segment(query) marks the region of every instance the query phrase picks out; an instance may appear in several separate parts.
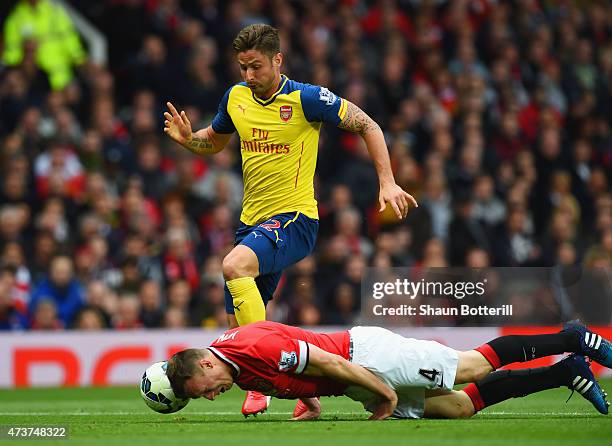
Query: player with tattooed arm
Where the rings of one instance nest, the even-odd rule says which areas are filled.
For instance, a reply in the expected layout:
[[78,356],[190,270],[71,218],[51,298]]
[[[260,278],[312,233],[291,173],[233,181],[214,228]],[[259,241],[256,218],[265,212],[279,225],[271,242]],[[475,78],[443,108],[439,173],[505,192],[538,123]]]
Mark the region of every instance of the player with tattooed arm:
[[[239,133],[244,187],[243,207],[233,250],[223,259],[223,272],[226,283],[226,308],[230,328],[265,320],[265,305],[272,297],[284,269],[309,255],[314,247],[319,223],[313,183],[317,157],[319,133],[324,122],[362,136],[373,161],[379,178],[379,203],[381,211],[389,204],[399,218],[405,217],[411,204],[417,206],[415,199],[395,184],[387,147],[380,127],[360,108],[323,87],[302,83],[289,79],[281,73],[283,59],[277,30],[269,25],[255,24],[243,28],[232,43],[244,81],[229,88],[220,102],[217,114],[208,127],[194,132],[187,115],[168,101],[164,131],[168,136],[196,155],[214,154],[224,149],[234,131]],[[266,410],[270,399],[256,392],[248,392],[243,408],[245,416]]]

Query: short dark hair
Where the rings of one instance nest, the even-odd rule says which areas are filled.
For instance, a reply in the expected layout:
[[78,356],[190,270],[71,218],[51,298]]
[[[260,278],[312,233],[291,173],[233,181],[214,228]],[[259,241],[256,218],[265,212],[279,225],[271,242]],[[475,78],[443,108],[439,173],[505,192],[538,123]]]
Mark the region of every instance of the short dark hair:
[[233,41],[232,46],[235,52],[238,53],[253,49],[261,52],[271,57],[280,52],[280,40],[277,29],[267,24],[254,24],[246,27],[241,30]]
[[168,378],[175,396],[182,399],[186,398],[185,390],[184,386],[186,381],[193,377],[197,368],[197,362],[198,360],[207,356],[206,350],[190,348],[192,349],[186,349],[176,353],[168,361],[168,366],[166,372]]

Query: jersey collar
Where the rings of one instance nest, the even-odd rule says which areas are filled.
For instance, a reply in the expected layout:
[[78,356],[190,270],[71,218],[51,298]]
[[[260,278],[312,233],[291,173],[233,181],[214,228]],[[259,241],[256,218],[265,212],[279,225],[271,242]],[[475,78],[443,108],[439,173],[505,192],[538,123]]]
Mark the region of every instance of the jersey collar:
[[288,79],[285,75],[281,75],[281,81],[279,87],[275,93],[268,99],[267,100],[263,100],[259,98],[253,93],[252,94],[253,99],[258,103],[261,105],[266,106],[272,103],[276,98],[282,91],[284,89],[286,82],[287,84]]
[[233,361],[228,358],[217,349],[213,347],[210,346],[206,348],[213,353],[216,357],[230,366],[230,368],[233,372],[234,378],[236,378],[240,375],[241,371],[239,366]]

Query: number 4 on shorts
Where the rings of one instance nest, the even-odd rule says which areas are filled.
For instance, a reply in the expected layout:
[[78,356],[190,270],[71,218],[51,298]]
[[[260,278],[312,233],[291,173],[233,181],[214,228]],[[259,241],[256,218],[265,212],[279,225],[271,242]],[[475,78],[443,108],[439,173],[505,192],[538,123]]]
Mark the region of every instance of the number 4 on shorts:
[[427,369],[419,369],[419,374],[424,377],[433,382],[435,382],[437,377],[441,372],[434,369],[429,370]]

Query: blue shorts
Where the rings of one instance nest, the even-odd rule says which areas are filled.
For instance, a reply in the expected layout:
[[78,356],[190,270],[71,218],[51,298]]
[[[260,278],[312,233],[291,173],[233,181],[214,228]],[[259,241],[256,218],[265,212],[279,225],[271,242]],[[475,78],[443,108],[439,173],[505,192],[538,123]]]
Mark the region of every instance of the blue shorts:
[[[257,256],[259,263],[259,275],[255,280],[265,305],[272,298],[284,269],[309,255],[314,248],[319,225],[319,221],[308,217],[299,212],[292,212],[277,215],[255,226],[251,226],[241,223],[236,232],[235,245],[241,244],[247,246],[253,250]],[[226,314],[234,314],[233,299],[226,285],[225,288]]]

